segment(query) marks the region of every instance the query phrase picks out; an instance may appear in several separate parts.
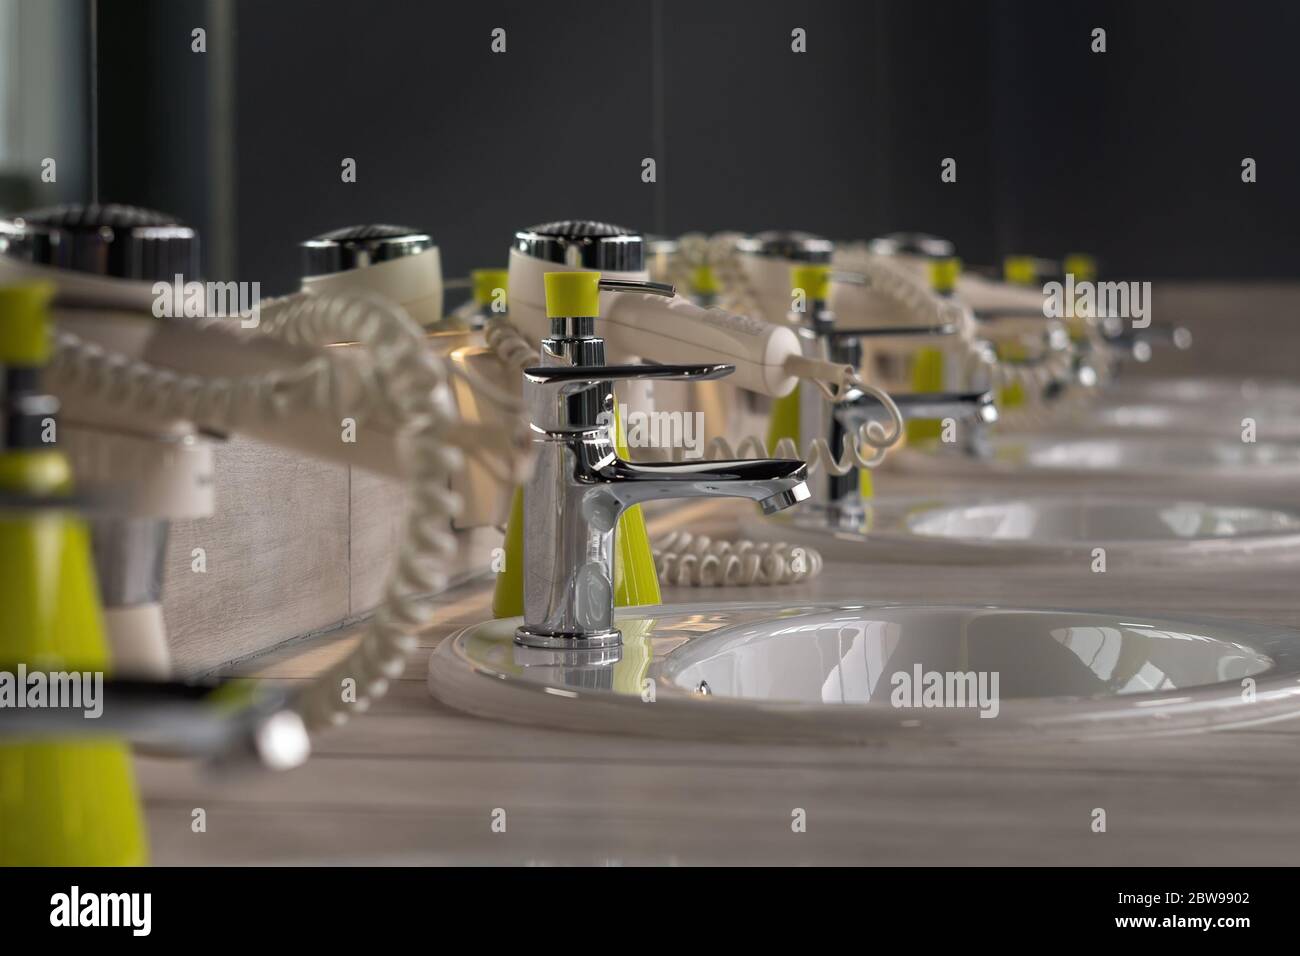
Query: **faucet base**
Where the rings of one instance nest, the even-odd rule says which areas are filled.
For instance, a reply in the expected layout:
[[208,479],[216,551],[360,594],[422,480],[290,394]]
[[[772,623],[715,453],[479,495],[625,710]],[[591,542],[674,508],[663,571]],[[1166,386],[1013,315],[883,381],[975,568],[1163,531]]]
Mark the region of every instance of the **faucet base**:
[[604,630],[581,632],[563,632],[543,631],[520,625],[515,631],[515,643],[526,647],[547,649],[576,650],[616,646],[622,643],[622,634],[616,627]]

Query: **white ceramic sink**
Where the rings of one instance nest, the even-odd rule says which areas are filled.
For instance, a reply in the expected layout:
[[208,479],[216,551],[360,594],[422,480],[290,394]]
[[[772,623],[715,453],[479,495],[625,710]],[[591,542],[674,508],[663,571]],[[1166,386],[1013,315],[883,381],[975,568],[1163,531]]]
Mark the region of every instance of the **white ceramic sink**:
[[1290,440],[1300,437],[1300,416],[1258,409],[1245,404],[1211,408],[1185,404],[1150,402],[1135,402],[1102,405],[1081,409],[1070,422],[1078,427],[1115,430],[1155,431],[1202,435],[1239,440],[1244,428],[1243,422],[1248,418],[1254,420],[1257,437],[1263,440]]
[[920,536],[963,539],[1041,542],[1051,544],[1086,542],[1180,542],[1244,538],[1278,534],[1294,535],[1300,531],[1300,514],[1246,506],[1227,506],[1194,502],[1060,497],[1025,500],[988,501],[964,506],[940,507],[916,511],[907,517],[907,530]]
[[1198,502],[1189,500],[1097,495],[1031,495],[1020,497],[966,495],[957,497],[879,497],[866,505],[862,516],[842,517],[814,507],[800,507],[770,518],[753,517],[744,527],[747,535],[817,548],[827,558],[951,563],[1026,562],[1090,560],[1093,548],[1104,547],[1109,563],[1172,564],[1300,557],[1300,513],[1279,507]]
[[934,443],[908,448],[893,456],[896,467],[906,471],[926,471],[939,474],[980,472],[1073,474],[1098,477],[1105,476],[1161,477],[1194,479],[1225,478],[1246,481],[1276,481],[1300,478],[1300,443],[1259,441],[1254,443],[1192,436],[1135,434],[1117,435],[1079,435],[1046,433],[1002,434],[988,438],[989,458],[978,459],[966,457]]
[[1029,468],[1074,471],[1129,471],[1142,474],[1181,473],[1185,471],[1247,473],[1254,471],[1287,473],[1300,472],[1300,445],[1274,443],[1208,440],[1199,438],[1131,436],[1063,438],[1052,436],[1008,436],[994,442],[994,456],[1001,462]]
[[1154,379],[1144,381],[1123,381],[1107,387],[1105,395],[1121,401],[1208,405],[1239,405],[1244,404],[1275,411],[1300,410],[1300,387],[1286,381],[1263,381],[1247,378],[1239,379],[1206,377],[1202,378],[1184,378]]
[[1292,441],[1300,438],[1300,405],[1293,409],[1243,401],[1216,403],[1197,403],[1168,400],[1118,400],[1112,396],[1101,401],[1064,410],[1056,421],[1073,430],[1115,432],[1161,432],[1240,441],[1246,419],[1253,421],[1257,439],[1261,441]]
[[1117,613],[992,607],[866,604],[719,604],[622,609],[617,619],[625,639],[621,649],[582,652],[538,651],[513,644],[515,618],[470,627],[445,641],[430,658],[430,692],[452,707],[499,719],[580,729],[728,739],[792,739],[849,742],[889,737],[1044,736],[1092,737],[1194,731],[1281,719],[1300,711],[1300,633],[1284,628],[1205,620],[1184,620]]

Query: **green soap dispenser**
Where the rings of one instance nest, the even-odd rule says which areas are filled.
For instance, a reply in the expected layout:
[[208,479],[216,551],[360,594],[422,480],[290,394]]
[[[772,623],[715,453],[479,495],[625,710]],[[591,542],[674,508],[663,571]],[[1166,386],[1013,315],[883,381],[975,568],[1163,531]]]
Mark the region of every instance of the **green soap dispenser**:
[[[1069,253],[1062,260],[1062,271],[1063,281],[1068,281],[1065,277],[1072,276],[1075,289],[1084,283],[1095,283],[1098,277],[1098,265],[1095,258],[1086,253]],[[1075,307],[1070,309],[1067,324],[1068,333],[1073,343],[1080,344],[1087,342],[1089,321],[1087,314],[1090,310],[1085,306],[1079,307],[1076,299]]]
[[[1025,255],[1010,255],[1003,258],[1003,278],[1008,284],[1023,288],[1032,288],[1038,285],[1040,280],[1038,262],[1034,257]],[[997,400],[999,407],[1009,409],[1025,406],[1026,397],[1023,385],[1018,382],[1014,382],[999,389]],[[1010,361],[1022,361],[1027,358],[1027,351],[1022,345],[1013,342],[1000,344],[996,350],[1000,358]]]
[[[547,316],[551,321],[551,336],[542,342],[542,364],[604,365],[604,342],[592,331],[599,312],[596,280],[586,284],[551,282],[551,276],[565,274],[559,271],[547,273],[545,286]],[[615,605],[621,607],[661,603],[661,593],[647,529],[641,507],[635,504],[622,512],[616,527],[614,573]],[[494,617],[515,617],[524,615],[523,586],[523,489],[515,488],[505,536],[505,563],[498,573],[492,604]],[[615,407],[615,446],[620,458],[629,458],[623,424]]]
[[[109,662],[86,524],[72,512],[57,505],[71,490],[71,469],[54,442],[53,399],[38,391],[39,369],[48,362],[50,345],[47,306],[52,290],[47,285],[0,286],[0,409],[4,419],[0,440],[0,654],[0,670],[15,676],[19,663],[31,671],[106,671]],[[70,866],[142,865],[147,862],[145,838],[128,747],[115,741],[0,742],[0,866]]]
[[[793,325],[812,328],[814,320],[805,319],[805,314],[809,316],[822,316],[822,321],[834,322],[827,305],[830,285],[830,267],[825,265],[798,265],[791,268],[791,280],[792,301],[796,290],[802,291],[808,312],[802,313],[792,310],[786,319]],[[778,443],[787,438],[794,444],[796,457],[805,457],[805,447],[801,430],[801,391],[804,386],[800,384],[788,395],[774,399],[770,410],[767,437],[768,453],[775,456]],[[874,497],[873,479],[870,470],[863,468],[858,470],[859,494],[864,501]],[[839,449],[833,449],[834,454],[838,454]]]
[[508,271],[503,269],[477,269],[471,271],[471,282],[473,297],[473,311],[466,317],[471,328],[482,329],[493,319],[506,317],[508,308]]
[[[946,384],[945,355],[943,349],[929,346],[917,350],[913,359],[911,374],[911,388],[916,392],[942,392]],[[940,296],[949,298],[955,295],[957,283],[961,273],[961,260],[953,255],[929,260],[928,267],[931,289]],[[912,419],[905,424],[908,443],[939,439],[942,433],[942,421],[937,419]]]

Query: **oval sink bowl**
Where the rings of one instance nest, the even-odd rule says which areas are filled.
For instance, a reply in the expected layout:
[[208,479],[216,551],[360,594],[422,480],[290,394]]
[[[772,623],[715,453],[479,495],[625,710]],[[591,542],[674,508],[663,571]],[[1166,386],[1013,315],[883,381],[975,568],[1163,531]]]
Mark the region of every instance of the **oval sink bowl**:
[[863,604],[704,604],[623,609],[617,619],[624,636],[623,647],[596,651],[538,651],[513,644],[517,619],[484,622],[449,637],[430,657],[429,686],[433,695],[453,708],[498,719],[584,730],[711,738],[859,742],[902,736],[918,739],[1047,736],[1083,738],[1191,732],[1284,719],[1300,712],[1300,631],[1212,620],[1178,620],[1113,613],[996,607]]
[[988,439],[988,458],[968,458],[932,442],[905,449],[893,456],[896,467],[903,470],[962,474],[976,472],[1075,474],[1096,477],[1112,476],[1157,477],[1176,479],[1233,479],[1245,481],[1280,481],[1300,477],[1300,443],[1258,441],[1253,443],[1199,437],[1167,435],[1077,435],[1072,434],[997,434]]
[[908,531],[923,536],[972,540],[1041,541],[1051,544],[1110,541],[1114,542],[1207,541],[1278,534],[1293,535],[1300,531],[1300,515],[1248,506],[1227,506],[1184,501],[1153,502],[1136,499],[1041,498],[1029,500],[1007,500],[913,511],[906,520]]
[[1173,403],[1178,404],[1240,405],[1245,404],[1273,411],[1300,410],[1300,387],[1286,381],[1272,380],[1185,377],[1140,381],[1124,381],[1108,387],[1105,394],[1122,401]]
[[1254,419],[1257,439],[1261,441],[1291,441],[1300,439],[1300,407],[1290,410],[1240,401],[1211,405],[1158,400],[1136,401],[1109,401],[1073,407],[1054,420],[1071,429],[1080,431],[1164,433],[1201,436],[1239,442],[1245,418]]
[[1261,442],[1251,443],[1175,437],[1154,438],[1143,436],[1063,439],[1055,436],[1008,436],[994,442],[994,458],[1018,467],[1074,471],[1122,471],[1146,474],[1181,473],[1191,470],[1203,473],[1291,473],[1300,471],[1300,445]]
[[1081,427],[1094,427],[1117,430],[1155,431],[1183,434],[1211,435],[1221,438],[1240,441],[1244,419],[1251,418],[1256,421],[1256,435],[1263,440],[1290,440],[1300,437],[1300,420],[1295,415],[1254,408],[1247,404],[1214,409],[1199,408],[1193,405],[1149,402],[1105,405],[1081,411],[1073,423]]
[[843,517],[818,508],[803,507],[766,519],[756,517],[746,523],[746,534],[817,548],[825,557],[846,560],[924,561],[930,563],[1000,563],[1090,560],[1093,548],[1105,547],[1108,561],[1146,566],[1300,557],[1300,512],[1264,506],[1217,504],[1175,499],[1087,495],[1041,495],[1011,498],[994,496],[924,497],[880,497],[866,504],[862,516]]

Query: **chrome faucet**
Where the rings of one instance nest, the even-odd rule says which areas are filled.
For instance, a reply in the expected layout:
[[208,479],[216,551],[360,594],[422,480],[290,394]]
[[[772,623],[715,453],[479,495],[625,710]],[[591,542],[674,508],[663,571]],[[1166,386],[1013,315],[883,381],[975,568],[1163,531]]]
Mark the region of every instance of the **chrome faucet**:
[[[958,334],[957,325],[949,323],[927,326],[879,326],[855,329],[837,328],[834,315],[822,299],[811,302],[810,319],[799,328],[806,352],[858,369],[863,361],[862,340],[872,338],[914,337],[941,338]],[[958,449],[978,458],[988,453],[985,426],[996,422],[999,416],[991,391],[890,394],[903,419],[951,419],[961,426]],[[839,450],[846,436],[852,437],[870,420],[888,421],[890,416],[886,406],[869,393],[850,387],[833,405],[815,388],[800,389],[800,434],[824,436],[832,450]],[[814,475],[813,499],[818,506],[837,512],[861,510],[858,469],[837,477],[825,468]]]
[[[960,450],[975,455],[983,455],[985,448],[984,426],[998,422],[998,411],[991,390],[974,390],[963,392],[890,393],[904,421],[920,419],[951,419],[963,428],[963,440],[957,443]],[[868,329],[823,328],[819,332],[827,342],[827,353],[830,360],[858,367],[862,361],[861,339],[877,336],[889,336],[911,331],[911,327],[876,327]],[[830,410],[831,415],[850,435],[869,420],[888,421],[890,416],[885,406],[872,395],[856,388],[849,388]],[[955,327],[945,326],[917,327],[922,331],[914,333],[941,336],[955,334]]]
[[[731,373],[730,365],[604,365],[604,342],[594,334],[595,316],[551,316],[552,335],[541,344],[544,365],[524,370],[524,400],[536,451],[533,470],[523,487],[524,624],[516,630],[516,642],[529,647],[579,649],[617,645],[622,637],[614,625],[613,539],[619,516],[629,507],[659,498],[738,497],[756,500],[767,514],[782,510],[808,498],[805,463],[795,460],[728,460],[673,463],[636,463],[620,459],[614,444],[615,400],[613,381],[633,379],[711,380]],[[603,289],[672,295],[672,287],[624,280],[599,280]]]
[[[987,457],[989,449],[986,427],[998,421],[998,411],[991,390],[964,392],[894,393],[890,395],[903,420],[927,419],[952,420],[956,428],[954,447],[959,452],[977,458]],[[855,436],[864,425],[873,420],[887,423],[890,418],[888,408],[871,394],[850,386],[833,405],[815,389],[803,389],[800,393],[800,426],[817,429],[809,433],[825,435],[831,449],[838,449],[846,436]],[[816,504],[836,512],[860,510],[859,476],[856,468],[839,477],[822,468],[814,477],[813,497]]]

